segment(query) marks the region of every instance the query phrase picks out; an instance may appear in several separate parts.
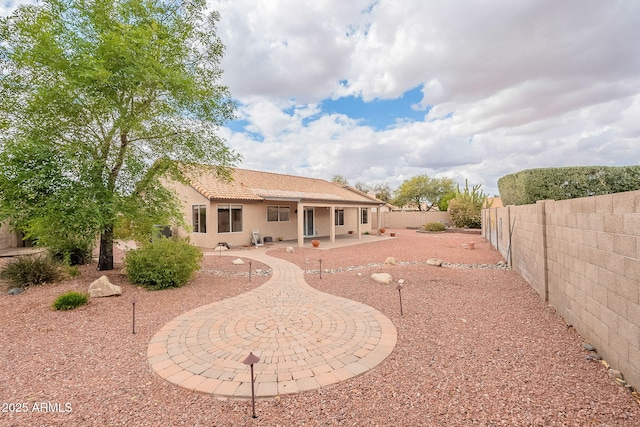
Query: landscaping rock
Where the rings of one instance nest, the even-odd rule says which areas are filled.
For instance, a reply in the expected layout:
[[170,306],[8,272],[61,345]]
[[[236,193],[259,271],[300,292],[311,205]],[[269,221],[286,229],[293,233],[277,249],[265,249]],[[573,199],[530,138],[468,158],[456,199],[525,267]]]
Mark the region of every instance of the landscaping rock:
[[294,247],[290,246],[289,245],[286,249],[287,253],[293,253],[294,251]]
[[235,265],[243,265],[244,263],[244,261],[242,259],[238,258],[234,260],[231,262]]
[[227,246],[223,245],[218,245],[220,246],[216,246],[213,250],[219,252],[225,251],[229,250]]
[[586,343],[585,342],[582,346],[585,350],[590,351],[596,351],[596,348],[590,344]]
[[89,297],[105,297],[118,295],[122,295],[122,287],[112,284],[109,280],[107,276],[103,275],[95,281],[89,286]]
[[21,293],[25,290],[24,289],[19,287],[14,287],[16,288],[11,288],[8,292],[9,295],[16,295]]
[[371,279],[376,282],[382,284],[390,284],[392,280],[392,276],[390,274],[386,273],[374,273],[371,275]]
[[393,257],[389,257],[385,260],[384,264],[387,265],[397,265],[397,259]]
[[442,266],[443,261],[435,258],[430,258],[432,259],[427,260],[427,265],[438,266],[438,267]]

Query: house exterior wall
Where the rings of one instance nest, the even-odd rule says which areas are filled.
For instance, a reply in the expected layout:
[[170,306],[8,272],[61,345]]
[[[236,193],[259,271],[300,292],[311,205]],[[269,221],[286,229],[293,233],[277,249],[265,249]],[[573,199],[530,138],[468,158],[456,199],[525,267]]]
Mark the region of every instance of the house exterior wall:
[[[483,210],[483,234],[507,259],[512,258],[512,267],[526,279],[544,300],[548,303],[589,342],[597,348],[600,355],[623,374],[627,382],[637,389],[640,385],[640,191],[613,194],[560,201],[542,201],[534,205],[514,206]],[[495,222],[494,231],[490,231],[491,224]],[[504,229],[500,233],[500,218]]]
[[[299,212],[297,202],[283,201],[257,201],[209,200],[192,187],[176,182],[164,183],[173,187],[176,191],[184,207],[184,217],[187,224],[192,225],[192,205],[206,205],[206,233],[201,233],[190,230],[178,229],[173,230],[174,234],[183,237],[189,237],[192,244],[199,247],[212,249],[222,242],[236,246],[249,245],[252,241],[252,231],[258,231],[262,237],[268,236],[274,239],[293,240],[297,239],[297,224]],[[242,232],[218,232],[218,209],[219,205],[242,205]],[[331,222],[330,207],[325,204],[317,206],[305,206],[314,210],[314,228],[316,232],[315,236],[329,236],[331,231]],[[334,208],[344,209],[344,225],[336,226],[335,231],[336,235],[348,234],[349,231],[356,231],[360,217],[360,207],[335,205]],[[267,210],[269,206],[289,207],[289,221],[268,221]],[[362,233],[372,230],[372,222],[371,211],[369,207],[368,224],[361,225],[360,229]]]

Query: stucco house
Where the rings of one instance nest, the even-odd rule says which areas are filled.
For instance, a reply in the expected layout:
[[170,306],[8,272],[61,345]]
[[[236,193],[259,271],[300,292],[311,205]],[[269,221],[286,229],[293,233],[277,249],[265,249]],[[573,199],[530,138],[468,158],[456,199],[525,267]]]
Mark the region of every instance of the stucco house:
[[184,213],[191,230],[178,229],[173,232],[180,236],[188,236],[192,244],[206,248],[214,248],[223,243],[234,245],[248,245],[252,243],[253,233],[257,231],[262,237],[296,241],[299,247],[303,246],[305,237],[327,237],[334,242],[337,235],[353,234],[355,238],[360,238],[363,233],[381,228],[379,215],[372,216],[371,208],[382,208],[385,203],[354,188],[320,179],[234,168],[231,173],[232,181],[219,179],[213,167],[202,165],[197,170],[187,172],[188,184],[173,182],[166,183],[175,189],[184,206]]

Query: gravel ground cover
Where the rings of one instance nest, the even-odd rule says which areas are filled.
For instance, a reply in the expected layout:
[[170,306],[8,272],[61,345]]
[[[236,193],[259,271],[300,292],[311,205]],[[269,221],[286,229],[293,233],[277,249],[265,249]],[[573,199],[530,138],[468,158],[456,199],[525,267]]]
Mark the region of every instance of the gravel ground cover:
[[[491,268],[503,259],[479,236],[444,233],[428,234],[407,230],[395,230],[397,238],[328,250],[297,248],[289,254],[283,246],[273,245],[268,254],[290,260],[308,272],[306,281],[319,290],[366,303],[389,317],[399,331],[396,350],[376,368],[360,376],[323,389],[257,401],[257,419],[251,418],[250,400],[224,400],[183,390],[162,381],[149,367],[145,358],[148,341],[162,325],[187,310],[251,290],[268,279],[267,275],[254,275],[249,283],[248,265],[232,265],[232,260],[244,254],[206,256],[201,271],[182,289],[149,292],[130,285],[118,269],[107,274],[113,282],[123,287],[123,296],[91,300],[88,305],[69,312],[55,312],[50,307],[56,296],[71,289],[84,291],[99,274],[94,265],[84,266],[80,278],[29,289],[16,296],[0,294],[0,426],[409,426],[524,425],[629,426],[640,425],[640,406],[629,392],[615,383],[601,363],[587,360],[581,337],[544,303],[518,275],[508,270]],[[395,281],[389,285],[376,284],[368,279],[372,272],[389,272]],[[437,258],[455,266],[451,268],[427,266],[428,258]],[[136,295],[136,334],[132,334],[132,297]],[[401,316],[396,281],[403,278]],[[388,256],[397,258],[399,265],[383,265]],[[462,243],[475,241],[474,250],[463,249]],[[253,269],[269,269],[253,260]],[[321,278],[317,271],[320,258],[324,270]]]

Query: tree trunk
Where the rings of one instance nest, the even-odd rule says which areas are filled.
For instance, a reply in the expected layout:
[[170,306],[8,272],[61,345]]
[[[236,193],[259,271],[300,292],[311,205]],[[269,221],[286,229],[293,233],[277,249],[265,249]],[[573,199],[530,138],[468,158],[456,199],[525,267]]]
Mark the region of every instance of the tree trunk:
[[113,270],[114,267],[113,262],[113,227],[107,227],[102,233],[100,237],[100,246],[98,266],[98,270],[102,271],[107,270]]

